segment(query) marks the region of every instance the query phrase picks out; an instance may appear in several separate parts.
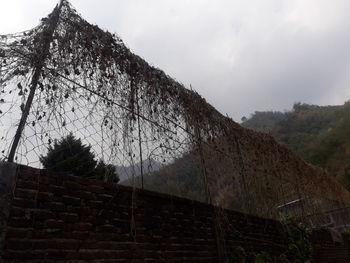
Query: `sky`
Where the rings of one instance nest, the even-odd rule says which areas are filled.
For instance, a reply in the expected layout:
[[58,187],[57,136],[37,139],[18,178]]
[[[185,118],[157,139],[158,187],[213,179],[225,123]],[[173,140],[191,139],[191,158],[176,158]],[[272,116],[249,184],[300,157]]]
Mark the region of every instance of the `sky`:
[[[151,64],[162,69],[169,75],[186,86],[194,89],[221,112],[237,121],[243,116],[249,117],[254,111],[279,110],[284,111],[292,108],[294,103],[299,102],[322,105],[342,104],[350,98],[350,1],[344,0],[183,0],[71,0],[72,4],[86,20],[120,36],[128,47]],[[29,29],[37,25],[40,19],[50,13],[59,0],[0,0],[1,13],[0,20],[0,34],[12,33]]]

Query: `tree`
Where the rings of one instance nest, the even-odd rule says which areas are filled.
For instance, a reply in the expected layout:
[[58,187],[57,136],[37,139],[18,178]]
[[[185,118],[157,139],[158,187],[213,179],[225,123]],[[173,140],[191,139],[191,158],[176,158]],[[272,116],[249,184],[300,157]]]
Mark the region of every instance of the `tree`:
[[99,180],[101,180],[107,182],[118,183],[120,179],[118,175],[116,173],[116,167],[110,164],[106,164],[101,160],[97,165],[94,171],[94,177]]
[[115,167],[112,165],[106,165],[102,160],[97,162],[94,155],[91,151],[91,147],[83,144],[80,139],[76,139],[70,132],[70,134],[54,142],[54,146],[50,145],[46,156],[41,156],[40,161],[46,169],[56,172],[67,172],[77,176],[88,178],[103,180],[109,182],[118,182],[119,179],[115,172]]

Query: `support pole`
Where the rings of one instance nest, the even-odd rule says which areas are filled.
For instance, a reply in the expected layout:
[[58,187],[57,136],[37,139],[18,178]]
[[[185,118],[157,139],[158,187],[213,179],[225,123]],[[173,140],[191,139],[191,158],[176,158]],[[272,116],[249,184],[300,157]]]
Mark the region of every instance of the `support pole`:
[[[41,31],[43,44],[36,47],[36,54],[34,54],[37,60],[34,64],[34,74],[32,78],[29,96],[27,100],[18,126],[15,134],[13,143],[12,143],[8,158],[8,162],[14,162],[15,154],[19,144],[19,142],[26,124],[27,120],[33,101],[36,89],[38,85],[43,66],[47,57],[52,39],[53,34],[57,26],[61,10],[65,0],[61,0],[59,5],[55,9],[53,12],[52,20],[47,22],[48,24],[47,28],[42,33]],[[46,36],[48,32],[49,37]]]
[[144,189],[144,185],[143,170],[143,165],[142,148],[142,138],[141,133],[140,116],[140,110],[139,101],[138,90],[138,86],[136,89],[137,108],[137,113],[138,127],[139,145],[140,164],[141,182],[141,188]]
[[35,93],[36,88],[38,84],[39,78],[41,73],[41,69],[37,69],[33,77],[29,95],[24,109],[22,113],[21,119],[16,132],[13,143],[11,147],[10,152],[8,158],[8,162],[13,162],[16,151],[23,131],[26,123],[33,100]]
[[203,141],[200,129],[199,128],[199,124],[196,124],[195,131],[195,136],[196,144],[198,148],[202,171],[202,181],[205,187],[206,201],[209,204],[213,206],[213,210],[214,214],[213,222],[215,231],[215,236],[217,248],[218,257],[220,262],[224,262],[226,258],[226,248],[223,230],[222,231],[220,219],[220,208],[214,206],[212,197],[210,189],[210,183],[208,179],[208,174],[205,157],[203,151],[203,147],[202,143]]

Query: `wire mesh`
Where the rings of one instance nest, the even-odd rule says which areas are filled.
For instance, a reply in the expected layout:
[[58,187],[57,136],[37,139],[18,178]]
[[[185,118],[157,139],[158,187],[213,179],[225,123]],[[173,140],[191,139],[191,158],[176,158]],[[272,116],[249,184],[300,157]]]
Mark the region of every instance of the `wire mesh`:
[[[16,34],[0,36],[0,120],[1,126],[0,151],[3,160],[8,160],[13,149],[15,162],[36,167],[43,167],[40,160],[57,141],[71,133],[85,144],[89,145],[96,158],[114,166],[121,179],[127,184],[187,197],[229,208],[262,216],[276,218],[280,216],[277,206],[298,199],[326,200],[301,208],[302,214],[325,210],[325,203],[331,201],[338,206],[342,206],[350,201],[349,194],[337,182],[324,171],[304,162],[268,135],[244,129],[228,117],[223,116],[194,91],[187,89],[160,70],[150,66],[142,59],[131,52],[118,37],[86,22],[66,0],[62,0],[50,15],[42,20],[40,25],[31,30]],[[16,133],[19,140],[17,146]]]

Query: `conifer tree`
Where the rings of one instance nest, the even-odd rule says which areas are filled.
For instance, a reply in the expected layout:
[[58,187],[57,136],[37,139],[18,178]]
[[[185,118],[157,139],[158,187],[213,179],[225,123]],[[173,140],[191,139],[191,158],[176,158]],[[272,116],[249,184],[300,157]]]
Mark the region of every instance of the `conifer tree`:
[[81,140],[74,137],[72,133],[59,140],[55,140],[54,145],[49,147],[48,152],[46,156],[41,156],[40,161],[46,169],[56,172],[65,172],[70,173],[76,176],[95,179],[112,182],[118,182],[119,180],[115,173],[115,169],[113,165],[106,165],[102,160],[97,162],[94,155],[91,151],[91,146],[84,145]]

